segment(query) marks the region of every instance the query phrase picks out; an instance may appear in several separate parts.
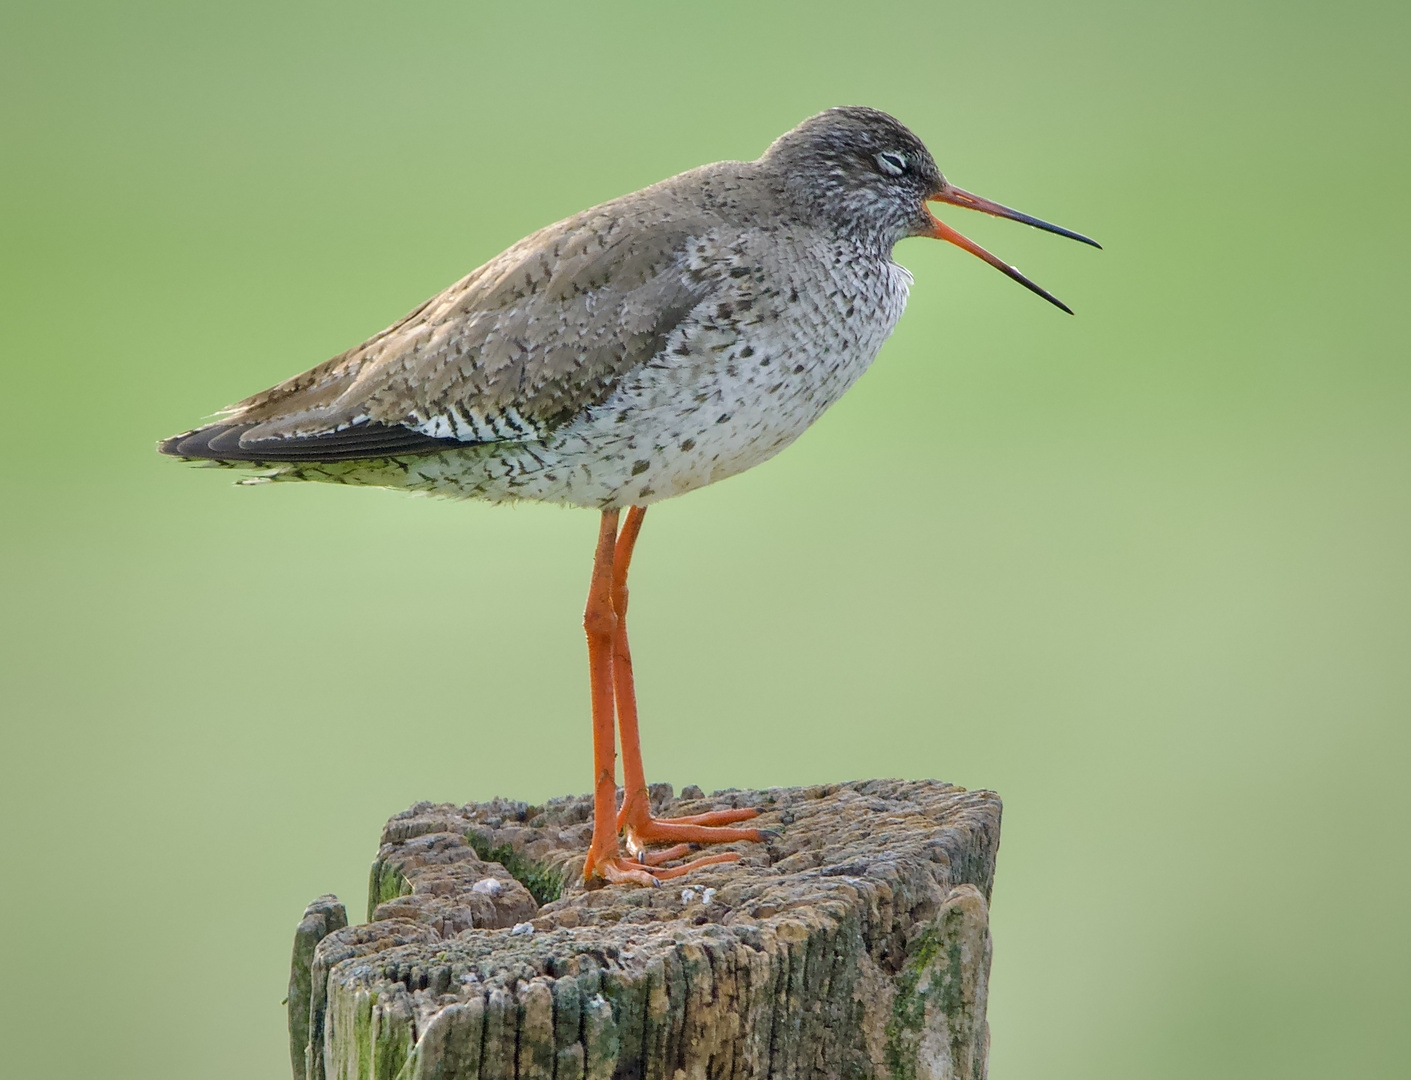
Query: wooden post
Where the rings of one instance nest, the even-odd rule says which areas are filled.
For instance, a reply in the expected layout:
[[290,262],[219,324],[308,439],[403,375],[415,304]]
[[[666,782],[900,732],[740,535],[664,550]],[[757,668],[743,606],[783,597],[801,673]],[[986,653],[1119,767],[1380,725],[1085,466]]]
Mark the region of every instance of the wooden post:
[[730,806],[760,806],[766,842],[734,845],[744,858],[657,887],[615,886],[586,892],[577,882],[592,829],[589,797],[557,799],[538,807],[502,800],[461,807],[420,803],[388,821],[370,879],[368,924],[340,927],[335,897],[311,904],[296,938],[289,1008],[295,1080],[805,1080],[981,1080],[986,1074],[988,1031],[985,1014],[990,956],[988,913],[1002,809],[998,796],[931,781],[876,780],[803,788],[721,792],[710,798],[689,787],[678,800],[664,784],[652,789],[654,812],[668,817]]

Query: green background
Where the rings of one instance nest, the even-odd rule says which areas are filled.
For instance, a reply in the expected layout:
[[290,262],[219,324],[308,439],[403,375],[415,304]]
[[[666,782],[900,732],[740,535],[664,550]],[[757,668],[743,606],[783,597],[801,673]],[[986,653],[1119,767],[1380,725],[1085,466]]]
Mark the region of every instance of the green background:
[[1407,361],[1407,5],[1284,3],[885,5],[7,3],[0,14],[0,505],[3,858],[0,1042],[5,1076],[226,1078],[288,1075],[282,1007],[291,933],[306,900],[332,889],[359,911],[380,823],[416,799],[539,798],[589,787],[589,728],[580,616],[597,519],[586,511],[481,506],[310,485],[248,489],[155,455],[154,440],[360,341],[536,226],[707,160],[753,156],[802,117],[833,104],[870,103],[913,126],[956,184],[1100,238],[1104,252],[959,210],[945,216],[1075,307],[1071,320],[952,246],[909,240],[896,254],[916,275],[909,313],[871,372],[788,453],[747,475],[652,510],[634,568],[634,633],[650,777],[709,788],[925,775],[1000,791],[1007,809],[993,914],[993,1078],[1404,1077],[1411,1069],[1406,768],[1411,624],[1411,368]]

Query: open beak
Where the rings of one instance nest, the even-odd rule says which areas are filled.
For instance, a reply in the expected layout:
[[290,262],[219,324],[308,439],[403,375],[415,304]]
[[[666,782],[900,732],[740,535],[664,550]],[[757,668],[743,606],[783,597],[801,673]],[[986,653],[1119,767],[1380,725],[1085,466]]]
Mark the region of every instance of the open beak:
[[[1099,244],[1086,236],[1057,226],[946,184],[939,193],[931,196],[927,201],[938,201],[975,210],[1016,221],[1100,248]],[[945,240],[975,255],[1067,313],[1073,314],[1070,308],[1017,270],[931,215],[935,230],[930,235],[935,238]]]

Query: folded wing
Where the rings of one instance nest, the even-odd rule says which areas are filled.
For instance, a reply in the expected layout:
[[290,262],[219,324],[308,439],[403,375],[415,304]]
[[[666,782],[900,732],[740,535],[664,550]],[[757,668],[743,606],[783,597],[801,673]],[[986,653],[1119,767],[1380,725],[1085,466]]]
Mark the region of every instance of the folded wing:
[[538,440],[608,396],[624,375],[661,351],[669,335],[711,291],[711,278],[688,270],[686,253],[690,238],[707,226],[673,199],[657,200],[649,207],[630,195],[564,220],[526,238],[358,347],[225,410],[222,420],[162,442],[162,452],[188,458],[261,462],[340,460],[429,453],[477,443]]

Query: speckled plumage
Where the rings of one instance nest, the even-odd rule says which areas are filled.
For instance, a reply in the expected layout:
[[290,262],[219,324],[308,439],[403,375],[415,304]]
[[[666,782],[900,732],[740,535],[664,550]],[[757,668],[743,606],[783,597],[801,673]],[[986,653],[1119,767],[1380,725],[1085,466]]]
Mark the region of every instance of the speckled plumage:
[[[778,140],[760,160],[704,166],[570,217],[526,238],[357,348],[234,406],[216,423],[164,442],[164,453],[267,469],[257,480],[310,480],[384,486],[491,500],[528,499],[599,508],[651,503],[711,483],[762,462],[793,441],[867,369],[903,312],[911,276],[890,259],[893,243],[932,226],[923,201],[943,180],[922,143],[896,121],[872,110],[840,108],[812,118]],[[898,179],[877,165],[881,151],[906,155],[909,175]]]

